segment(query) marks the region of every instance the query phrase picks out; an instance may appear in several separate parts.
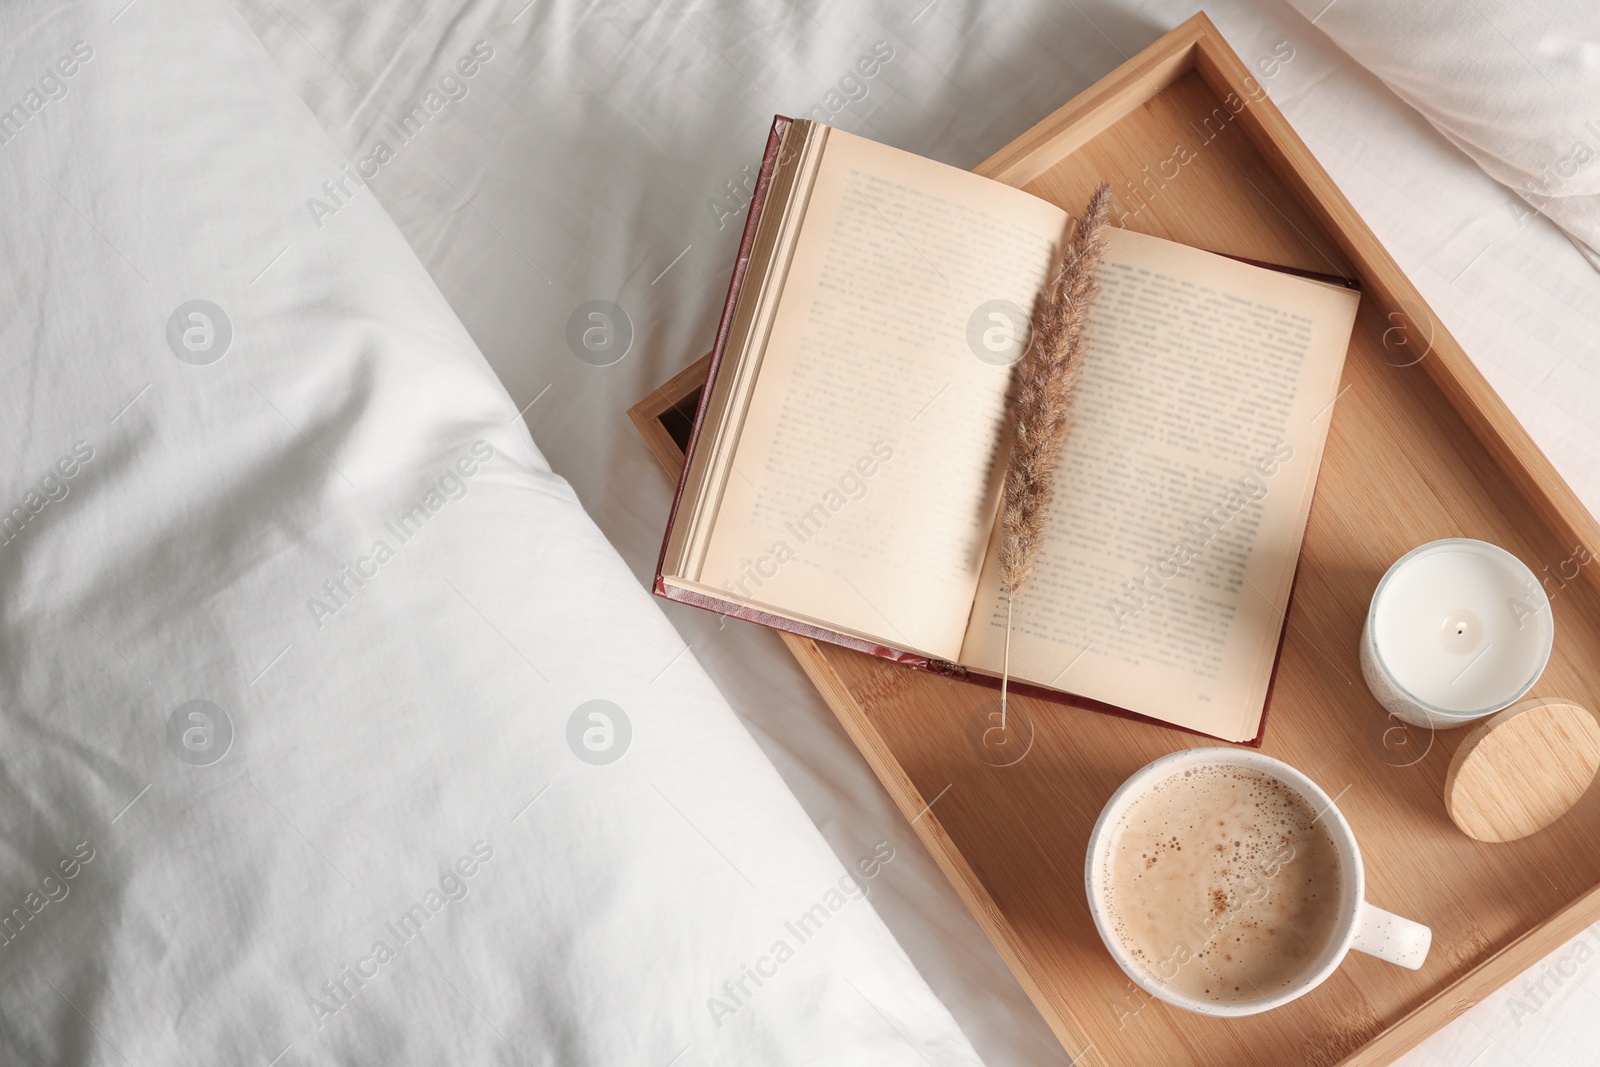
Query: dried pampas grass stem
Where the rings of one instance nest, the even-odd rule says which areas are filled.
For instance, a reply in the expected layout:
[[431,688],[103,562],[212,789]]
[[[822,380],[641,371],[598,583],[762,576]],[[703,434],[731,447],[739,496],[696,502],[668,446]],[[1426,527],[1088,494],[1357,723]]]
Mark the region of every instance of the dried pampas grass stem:
[[1000,571],[1007,598],[1007,622],[1001,692],[1001,729],[1005,730],[1013,601],[1025,586],[1042,539],[1056,462],[1070,422],[1070,402],[1082,368],[1082,334],[1088,306],[1096,290],[1093,273],[1104,251],[1111,196],[1110,184],[1100,183],[1062,251],[1060,270],[1039,296],[1030,346],[1017,367],[1011,402],[1011,447],[1004,480],[1001,515],[1002,540],[999,552]]

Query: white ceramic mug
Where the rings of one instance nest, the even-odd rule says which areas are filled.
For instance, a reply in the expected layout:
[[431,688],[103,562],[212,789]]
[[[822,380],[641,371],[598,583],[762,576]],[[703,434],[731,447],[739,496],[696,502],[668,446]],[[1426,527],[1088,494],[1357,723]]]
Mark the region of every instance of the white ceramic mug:
[[[1428,955],[1432,936],[1430,928],[1370,905],[1364,899],[1364,866],[1352,829],[1330,796],[1308,777],[1284,762],[1251,750],[1209,747],[1181,751],[1156,760],[1133,774],[1108,800],[1090,836],[1085,871],[1088,903],[1097,929],[1114,959],[1131,980],[1150,995],[1175,1006],[1206,1015],[1234,1017],[1254,1014],[1286,1004],[1317,987],[1337,969],[1352,948],[1413,970],[1420,968]],[[1190,769],[1221,766],[1246,768],[1271,776],[1294,790],[1325,820],[1339,855],[1342,875],[1339,896],[1329,904],[1340,912],[1334,935],[1320,959],[1287,988],[1258,1000],[1218,1004],[1177,993],[1136,962],[1114,932],[1104,900],[1112,832],[1135,801],[1160,782]]]

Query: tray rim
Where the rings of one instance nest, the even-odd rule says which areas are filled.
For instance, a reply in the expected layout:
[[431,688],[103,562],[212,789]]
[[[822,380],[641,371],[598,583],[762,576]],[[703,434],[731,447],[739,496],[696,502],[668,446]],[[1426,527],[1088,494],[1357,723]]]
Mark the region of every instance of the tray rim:
[[[1430,349],[1422,361],[1427,374],[1545,527],[1562,539],[1600,545],[1600,526],[1346,199],[1203,11],[1187,19],[972,169],[976,173],[1019,187],[1193,70],[1219,98],[1257,86],[1235,120],[1274,173],[1352,265],[1365,293],[1390,315],[1415,307],[1428,315]],[[1034,971],[1024,944],[928,804],[817,641],[780,630],[784,642],[1057,1037],[1075,1061],[1098,1050],[1069,1007],[1049,993],[1050,975]],[[1389,1064],[1600,919],[1600,886],[1598,882],[1465,972],[1341,1060],[1338,1067],[1376,1067]],[[667,472],[675,478],[684,456],[658,417],[706,383],[712,357],[706,355],[627,410],[629,416]],[[1587,585],[1600,586],[1595,575],[1585,574]]]

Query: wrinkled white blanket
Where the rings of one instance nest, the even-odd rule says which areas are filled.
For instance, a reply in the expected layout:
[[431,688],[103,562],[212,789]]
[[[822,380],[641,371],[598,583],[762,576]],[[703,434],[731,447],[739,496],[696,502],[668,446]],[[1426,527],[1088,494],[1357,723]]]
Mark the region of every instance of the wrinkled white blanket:
[[[314,161],[312,181],[279,190],[317,235],[362,218],[369,196],[387,209],[471,332],[547,455],[643,584],[654,564],[669,496],[664,477],[620,413],[706,348],[728,274],[746,171],[773,112],[824,114],[838,126],[969,167],[1196,10],[1197,0],[1098,3],[869,0],[815,8],[765,0],[369,4],[354,0],[240,0],[254,28],[343,155]],[[1206,11],[1590,509],[1600,508],[1600,373],[1593,357],[1593,323],[1600,319],[1600,280],[1563,236],[1320,32],[1351,0],[1340,0],[1315,24],[1276,0],[1207,0]],[[1065,1062],[1054,1039],[781,644],[759,629],[668,605],[674,626],[709,671],[846,865],[889,839],[896,854],[872,882],[872,902],[992,1066]],[[1435,1037],[1406,1064],[1591,1064],[1600,1040],[1592,999],[1600,990],[1600,959],[1577,948],[1580,938]],[[580,363],[564,337],[573,310],[595,298],[619,303],[635,325],[632,351],[606,368]],[[32,60],[1,85],[0,101],[20,98],[71,43],[21,32],[6,42]],[[393,151],[366,185],[321,190],[387,138]],[[67,452],[41,442],[14,483],[16,500]],[[1554,78],[1557,73],[1483,0],[1458,6],[1465,25],[1481,10]],[[140,0],[110,24],[126,0],[112,0],[94,13],[113,33],[162,1]],[[420,104],[429,118],[420,137],[382,132]],[[496,49],[470,78],[456,66],[480,39]],[[224,113],[197,154],[238,139]],[[72,172],[73,143],[56,140],[56,184]],[[44,103],[35,128],[48,132],[71,96]],[[272,270],[307,252],[318,270],[321,243],[295,243]],[[1480,47],[1510,68],[1514,45],[1484,37]],[[38,528],[88,485],[74,478],[67,501],[49,504],[32,520]],[[184,216],[198,183],[183,183],[168,219]],[[151,313],[158,329],[188,289]],[[153,122],[130,97],[127,123]],[[175,35],[170,54],[206,49]],[[1429,41],[1395,39],[1401,58]],[[79,623],[86,657],[100,639]],[[263,239],[262,263],[285,246]],[[882,42],[892,54],[865,75]],[[38,270],[33,260],[10,258],[19,273]],[[332,566],[308,576],[313,587],[331,577]],[[281,648],[268,644],[248,673]],[[130,821],[154,790],[115,825]]]

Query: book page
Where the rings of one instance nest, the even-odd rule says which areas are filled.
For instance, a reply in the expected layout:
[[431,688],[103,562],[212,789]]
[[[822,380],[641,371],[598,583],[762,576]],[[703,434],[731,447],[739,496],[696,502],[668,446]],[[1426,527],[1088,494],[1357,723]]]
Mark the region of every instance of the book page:
[[[1096,274],[1100,286],[1087,322],[1085,360],[1068,437],[1056,470],[1045,543],[1013,611],[1011,677],[1059,689],[1238,742],[1256,736],[1358,300],[1357,293],[1118,229]],[[995,674],[1002,668],[1006,607],[992,548],[975,604],[962,662]]]
[[826,143],[718,509],[697,579],[722,595],[890,645],[949,660],[959,654],[992,525],[998,487],[996,463],[1011,367],[988,348],[968,341],[974,316],[991,330],[1002,328],[981,314],[994,300],[1024,308],[1021,333],[1067,222],[1066,214],[1047,202],[974,175],[832,129]]

